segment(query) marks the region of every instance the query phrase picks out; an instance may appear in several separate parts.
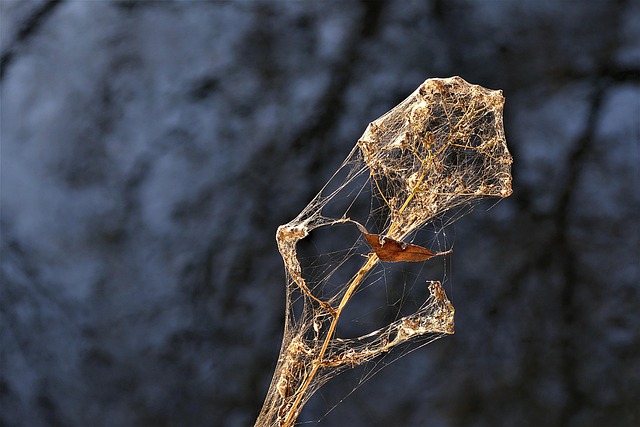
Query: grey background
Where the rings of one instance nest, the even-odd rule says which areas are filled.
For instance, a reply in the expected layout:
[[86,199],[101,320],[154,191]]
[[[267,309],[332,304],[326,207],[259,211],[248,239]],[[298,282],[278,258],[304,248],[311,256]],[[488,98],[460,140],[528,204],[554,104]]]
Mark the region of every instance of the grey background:
[[[640,426],[640,228],[640,89],[640,3],[636,1],[395,1],[379,2],[1,1],[1,321],[0,426],[251,426],[264,398],[277,356],[284,314],[284,271],[273,237],[277,226],[292,220],[335,170],[370,122],[395,105],[427,78],[460,75],[468,81],[504,91],[506,137],[514,157],[514,195],[491,209],[485,203],[455,225],[456,247],[447,289],[456,308],[456,333],[399,359],[351,393],[360,374],[343,374],[324,387],[309,403],[299,420],[331,426]],[[326,416],[330,406],[349,396]]]

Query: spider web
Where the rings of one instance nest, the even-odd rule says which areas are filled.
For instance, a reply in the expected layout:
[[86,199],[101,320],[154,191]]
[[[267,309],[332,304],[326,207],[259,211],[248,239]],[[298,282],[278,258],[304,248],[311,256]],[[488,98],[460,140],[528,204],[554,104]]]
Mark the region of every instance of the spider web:
[[[453,212],[448,221],[453,221],[476,201],[489,196],[508,197],[511,193],[511,156],[507,148],[502,123],[503,93],[467,83],[459,77],[443,79],[429,79],[400,104],[369,125],[344,162],[322,190],[294,220],[278,228],[276,240],[285,265],[287,280],[287,298],[284,337],[273,379],[256,426],[292,426],[302,407],[315,392],[332,377],[345,370],[374,360],[398,347],[429,342],[454,331],[454,309],[439,281],[427,281],[420,300],[406,293],[407,283],[417,283],[416,276],[409,268],[409,277],[399,277],[397,266],[411,264],[448,253],[442,222],[443,215]],[[345,319],[346,307],[352,297],[396,280],[402,281],[406,287],[393,300],[393,314],[387,316],[384,324],[360,335],[354,335]],[[432,227],[430,247],[437,247],[436,252],[408,241],[419,241],[418,230]],[[355,320],[371,318],[372,312],[355,312]]]

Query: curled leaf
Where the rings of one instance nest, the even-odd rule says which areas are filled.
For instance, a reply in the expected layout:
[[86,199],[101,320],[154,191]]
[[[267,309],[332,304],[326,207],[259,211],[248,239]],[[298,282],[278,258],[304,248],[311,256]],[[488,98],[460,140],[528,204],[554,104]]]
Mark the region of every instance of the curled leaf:
[[447,254],[452,252],[451,250],[443,252],[434,253],[428,249],[421,246],[395,240],[387,236],[382,236],[378,234],[368,233],[365,227],[358,223],[353,221],[357,226],[365,238],[380,260],[384,262],[418,262],[425,261],[431,258]]

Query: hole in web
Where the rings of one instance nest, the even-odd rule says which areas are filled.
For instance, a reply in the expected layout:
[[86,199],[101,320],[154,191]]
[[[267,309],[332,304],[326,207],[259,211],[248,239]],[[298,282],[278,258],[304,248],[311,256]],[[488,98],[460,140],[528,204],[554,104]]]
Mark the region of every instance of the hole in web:
[[357,273],[370,249],[363,240],[359,231],[353,223],[344,223],[326,227],[322,227],[311,231],[308,237],[298,243],[298,257],[302,271],[301,275],[314,295],[323,300],[330,301],[334,299],[350,279]]
[[[443,262],[434,260],[426,265],[411,264],[403,266],[395,263],[391,265],[379,264],[364,281],[351,302],[344,310],[337,328],[336,336],[342,338],[366,337],[359,340],[362,344],[378,339],[378,335],[373,333],[396,321],[417,311],[428,299],[430,294],[429,287],[430,279],[443,276],[444,266]],[[389,340],[394,341],[397,331],[392,331],[389,335]]]

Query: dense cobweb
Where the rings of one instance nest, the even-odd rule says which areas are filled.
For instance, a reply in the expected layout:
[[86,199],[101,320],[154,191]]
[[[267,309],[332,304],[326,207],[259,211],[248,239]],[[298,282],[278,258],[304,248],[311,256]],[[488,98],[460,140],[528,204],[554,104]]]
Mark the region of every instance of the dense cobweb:
[[[454,309],[439,281],[427,281],[423,301],[413,301],[411,312],[399,307],[389,322],[361,335],[350,336],[348,327],[339,324],[348,303],[358,292],[396,277],[391,268],[398,263],[418,263],[449,253],[440,225],[433,227],[445,213],[467,208],[477,200],[490,196],[506,197],[511,194],[511,158],[505,142],[502,119],[503,97],[501,92],[470,84],[458,77],[443,79],[429,79],[400,104],[370,124],[347,158],[323,189],[296,218],[277,230],[277,243],[285,264],[287,279],[287,304],[284,337],[274,376],[256,426],[292,426],[302,407],[317,389],[341,371],[373,360],[406,343],[428,342],[454,332]],[[415,240],[418,230],[430,225],[434,231],[430,249]],[[316,238],[310,251],[301,241],[320,228],[328,229],[329,236]],[[401,296],[396,302],[401,306],[406,300]]]

